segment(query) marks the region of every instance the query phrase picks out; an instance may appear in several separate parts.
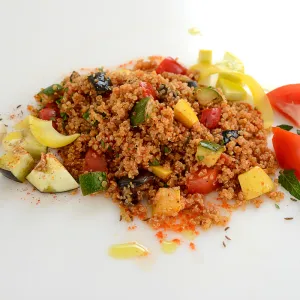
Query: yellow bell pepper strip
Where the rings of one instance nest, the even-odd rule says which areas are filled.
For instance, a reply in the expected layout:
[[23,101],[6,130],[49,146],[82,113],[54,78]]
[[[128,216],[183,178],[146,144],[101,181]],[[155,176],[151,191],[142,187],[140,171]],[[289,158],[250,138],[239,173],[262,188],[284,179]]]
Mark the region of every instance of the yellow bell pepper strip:
[[223,77],[219,76],[219,78],[216,84],[216,87],[220,88],[222,91],[226,99],[232,101],[241,101],[246,100],[247,96],[247,92],[246,91],[243,87],[242,84],[240,84],[236,82],[228,80]]
[[151,172],[157,176],[158,177],[164,180],[165,180],[171,175],[172,171],[172,170],[165,168],[161,166],[152,166],[151,168]]
[[180,99],[177,103],[174,108],[174,116],[176,120],[184,125],[185,127],[190,128],[196,123],[199,121],[199,120],[194,110],[188,101],[184,99]]

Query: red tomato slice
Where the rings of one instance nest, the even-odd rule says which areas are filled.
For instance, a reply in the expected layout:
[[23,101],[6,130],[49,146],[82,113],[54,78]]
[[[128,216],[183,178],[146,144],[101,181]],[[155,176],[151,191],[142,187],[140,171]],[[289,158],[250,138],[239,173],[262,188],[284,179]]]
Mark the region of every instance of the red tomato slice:
[[176,74],[182,74],[182,75],[186,74],[187,70],[187,69],[180,64],[174,59],[170,57],[167,57],[159,64],[156,70],[156,74],[160,74],[164,72],[168,72]]
[[221,118],[221,108],[209,108],[203,110],[202,113],[200,121],[203,124],[209,129],[212,129],[217,128]]
[[[194,194],[195,193],[207,194],[215,190],[218,186],[217,177],[218,173],[218,169],[207,169],[206,168],[207,172],[205,175],[201,175],[197,172],[193,174],[188,178],[187,183],[188,193]],[[203,169],[198,171],[201,173]]]
[[274,135],[272,140],[277,160],[281,168],[286,169],[291,169],[295,170],[295,174],[300,181],[300,135],[295,134],[291,132],[284,130],[278,127],[274,127],[272,130]]
[[39,118],[43,120],[50,120],[54,121],[56,119],[57,115],[56,111],[52,108],[44,108],[39,111]]
[[156,93],[153,87],[150,83],[141,81],[139,84],[143,89],[143,96],[146,97],[152,96],[155,100],[156,96]]
[[275,109],[287,118],[297,126],[300,126],[300,84],[292,84],[280,87],[272,91],[267,94],[271,104]]
[[89,149],[87,153],[86,153],[84,165],[84,171],[94,172],[98,171],[102,171],[103,172],[107,171],[107,163],[104,156],[102,154],[101,156],[92,149]]

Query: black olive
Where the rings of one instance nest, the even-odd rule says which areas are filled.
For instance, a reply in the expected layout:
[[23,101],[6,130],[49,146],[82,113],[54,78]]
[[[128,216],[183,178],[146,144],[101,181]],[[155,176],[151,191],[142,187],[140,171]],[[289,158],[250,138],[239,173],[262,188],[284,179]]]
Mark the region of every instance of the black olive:
[[197,88],[198,86],[197,82],[195,81],[188,81],[187,83],[188,87],[193,88],[191,87]]
[[103,94],[109,92],[111,92],[112,88],[112,85],[111,80],[109,77],[105,76],[105,73],[103,72],[98,72],[89,76],[88,75],[88,80],[92,83],[95,89],[99,94]]
[[74,70],[70,76],[70,82],[73,82],[74,79],[80,76],[81,75],[77,72],[75,71]]
[[123,177],[118,180],[117,183],[120,188],[126,187],[130,187],[135,188],[139,187],[146,183],[153,181],[155,179],[155,175],[152,173],[148,171],[142,170],[136,177],[132,179],[127,177]]
[[231,141],[233,139],[235,139],[239,137],[239,135],[238,130],[226,130],[222,132],[223,140],[225,145]]

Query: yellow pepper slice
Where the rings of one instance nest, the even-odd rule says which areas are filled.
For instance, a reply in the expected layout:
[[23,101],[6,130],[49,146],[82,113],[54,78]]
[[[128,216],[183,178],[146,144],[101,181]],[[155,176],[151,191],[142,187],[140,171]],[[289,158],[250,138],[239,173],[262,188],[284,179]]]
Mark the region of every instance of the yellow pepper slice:
[[180,99],[177,103],[174,108],[174,115],[175,119],[184,125],[185,127],[190,128],[197,122],[199,121],[197,116],[194,110],[188,101],[184,99]]
[[109,255],[114,258],[119,259],[127,259],[144,256],[147,256],[149,253],[148,249],[141,245],[135,242],[130,242],[132,243],[118,244],[114,245],[110,247],[109,251]]
[[164,180],[165,180],[171,175],[172,171],[172,170],[165,168],[161,166],[152,166],[151,169],[152,173],[153,173],[158,177]]

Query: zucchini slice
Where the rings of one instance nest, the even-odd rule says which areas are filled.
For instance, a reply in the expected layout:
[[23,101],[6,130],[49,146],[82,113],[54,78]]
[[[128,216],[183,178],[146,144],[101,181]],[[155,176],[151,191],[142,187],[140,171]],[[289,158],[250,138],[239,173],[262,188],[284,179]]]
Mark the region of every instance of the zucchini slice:
[[197,148],[196,157],[197,161],[202,162],[205,166],[210,167],[214,166],[220,157],[223,152],[225,151],[225,147],[215,143],[208,141],[205,140],[200,142]]
[[218,102],[222,100],[223,99],[219,92],[214,88],[212,87],[202,87],[196,90],[196,97],[198,101],[201,105],[205,106],[213,102]]
[[106,172],[90,172],[92,173],[88,173],[80,175],[79,178],[80,185],[82,192],[83,196],[89,195],[97,192],[104,191],[108,188],[108,184]]
[[149,118],[153,108],[153,99],[150,97],[146,97],[137,102],[136,103],[133,108],[130,114],[130,120],[131,126],[135,127],[143,123]]
[[55,156],[51,153],[46,154],[42,153],[41,159],[37,166],[35,167],[27,177],[27,180],[36,188],[41,192],[48,193],[64,192],[73,190],[79,187],[78,183],[75,180],[62,164],[58,160]]
[[12,180],[19,182],[24,182],[27,176],[33,168],[34,166],[34,160],[29,153],[19,146],[18,148],[16,148],[11,152],[9,152],[3,155],[0,159],[0,171],[3,175],[4,176]]

